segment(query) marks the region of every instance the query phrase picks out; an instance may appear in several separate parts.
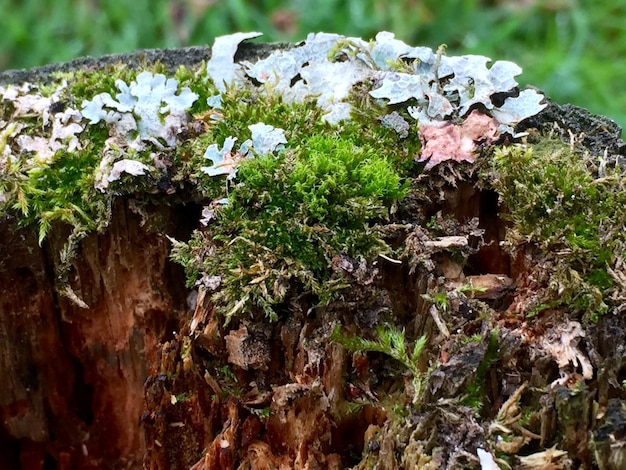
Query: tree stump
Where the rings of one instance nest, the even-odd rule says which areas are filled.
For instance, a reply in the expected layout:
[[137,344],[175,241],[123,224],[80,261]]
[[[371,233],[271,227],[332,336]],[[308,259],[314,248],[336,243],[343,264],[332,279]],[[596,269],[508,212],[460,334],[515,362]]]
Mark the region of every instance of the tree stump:
[[[158,469],[297,468],[624,468],[626,272],[624,266],[624,143],[614,122],[574,106],[535,101],[536,90],[497,89],[496,70],[515,70],[509,62],[486,68],[482,59],[446,58],[441,52],[409,47],[382,32],[373,43],[331,35],[310,36],[303,45],[246,43],[253,33],[218,39],[216,46],[132,53],[0,74],[0,204],[0,377],[0,460],[6,469],[143,468]],[[473,72],[480,62],[484,68],[459,85],[461,65]],[[417,92],[412,77],[430,77]]]

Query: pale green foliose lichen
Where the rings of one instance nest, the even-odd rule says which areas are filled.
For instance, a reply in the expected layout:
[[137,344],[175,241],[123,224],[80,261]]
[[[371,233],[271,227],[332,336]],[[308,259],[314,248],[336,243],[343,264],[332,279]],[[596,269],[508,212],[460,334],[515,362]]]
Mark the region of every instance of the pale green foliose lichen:
[[105,144],[102,158],[96,178],[95,187],[102,192],[108,189],[109,183],[119,180],[122,174],[137,176],[145,174],[152,168],[134,158],[125,158],[128,151],[145,151],[148,142],[157,148],[174,147],[177,142],[177,135],[188,122],[188,110],[199,96],[186,87],[179,89],[177,80],[146,71],[139,74],[135,80],[128,84],[121,80],[114,82],[120,92],[116,95],[116,100],[108,93],[101,93],[88,100],[84,100],[81,105],[82,115],[92,125],[104,121],[110,130],[110,135]]
[[240,43],[245,40],[261,36],[263,34],[258,32],[244,33],[239,32],[231,35],[216,38],[212,51],[211,58],[207,63],[207,78],[211,78],[213,82],[220,92],[226,91],[226,86],[236,83],[243,84],[238,79],[238,73],[241,69],[241,65],[234,62],[234,57]]
[[116,81],[116,85],[120,92],[116,96],[117,101],[113,99],[109,93],[102,93],[97,95],[91,100],[85,100],[82,104],[82,114],[91,124],[95,124],[103,120],[114,129],[115,134],[133,140],[130,145],[134,145],[142,148],[138,141],[149,141],[158,144],[162,142],[171,148],[176,142],[176,134],[187,121],[187,111],[199,96],[188,88],[178,89],[178,83],[175,79],[167,78],[162,74],[153,74],[149,72],[143,72],[138,75],[136,80],[128,84],[121,80]]
[[[411,116],[422,122],[430,122],[455,116],[464,117],[475,105],[480,105],[500,122],[502,132],[512,132],[512,126],[543,109],[542,95],[533,90],[525,90],[522,94],[505,98],[503,106],[495,106],[491,98],[497,94],[511,92],[519,85],[513,78],[523,72],[519,66],[509,61],[498,61],[488,68],[489,57],[469,55],[449,57],[425,47],[410,47],[387,32],[380,32],[374,41],[367,43],[360,39],[322,33],[309,35],[303,45],[284,51],[278,51],[254,64],[244,62],[247,74],[259,82],[270,84],[288,99],[299,101],[315,95],[319,105],[327,111],[325,118],[331,124],[350,117],[350,105],[345,101],[354,84],[371,80],[379,86],[370,92],[371,97],[386,100],[389,105],[413,102]],[[398,71],[398,61],[402,61],[404,70]]]
[[214,163],[210,166],[200,168],[202,171],[210,176],[227,175],[227,179],[231,180],[235,178],[239,163],[245,158],[253,158],[254,155],[263,156],[270,154],[276,150],[281,151],[287,143],[283,130],[263,123],[259,123],[248,126],[252,134],[251,138],[242,143],[238,151],[233,151],[234,145],[238,138],[230,136],[225,139],[223,148],[220,150],[218,144],[213,144],[208,147],[203,157]]
[[[50,96],[44,96],[38,91],[36,86],[27,83],[13,87],[0,87],[0,94],[4,103],[11,103],[13,111],[6,121],[0,121],[0,127],[3,131],[3,138],[2,159],[0,165],[6,164],[6,160],[14,154],[11,149],[10,142],[16,145],[17,153],[28,155],[24,163],[28,166],[45,164],[51,161],[57,151],[65,150],[72,152],[82,148],[77,135],[83,131],[84,126],[81,122],[82,117],[79,111],[68,106],[62,111],[52,114],[50,110],[55,104],[61,101],[63,93],[67,91],[67,83],[63,81]],[[32,123],[23,122],[20,118],[27,118],[38,121],[33,127]],[[33,128],[30,132],[26,132],[29,128]]]

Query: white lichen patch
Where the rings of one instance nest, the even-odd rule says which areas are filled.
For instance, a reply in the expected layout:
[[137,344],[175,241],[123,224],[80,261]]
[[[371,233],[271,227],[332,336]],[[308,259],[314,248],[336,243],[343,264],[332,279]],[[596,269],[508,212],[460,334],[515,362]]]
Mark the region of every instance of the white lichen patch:
[[202,167],[201,170],[210,176],[227,175],[228,180],[235,177],[238,164],[246,156],[237,152],[233,152],[234,145],[237,139],[231,136],[226,139],[221,150],[217,144],[213,144],[208,147],[203,157],[212,162],[212,165],[206,167]]
[[[153,147],[159,150],[175,147],[178,135],[188,122],[188,111],[199,96],[184,86],[179,90],[178,81],[161,74],[154,74],[150,72],[142,72],[129,85],[120,79],[115,82],[119,92],[115,99],[108,93],[101,93],[82,103],[82,116],[93,125],[103,121],[108,125],[110,138],[106,140],[101,162],[96,175],[95,187],[102,192],[108,189],[110,183],[121,178],[122,174],[137,176],[145,175],[152,168],[141,162],[126,155],[128,151],[139,152],[149,150]],[[150,159],[154,161],[157,156],[151,152]]]
[[17,86],[0,87],[0,95],[3,103],[12,105],[13,111],[8,121],[0,121],[0,129],[2,142],[0,167],[10,158],[19,160],[25,169],[50,163],[57,151],[62,150],[69,152],[73,152],[81,148],[78,136],[83,130],[84,126],[81,122],[82,116],[79,111],[70,107],[62,106],[62,110],[53,113],[55,106],[62,101],[61,95],[66,92],[68,82],[63,82],[51,95],[47,96],[42,95],[36,86],[28,83]]
[[[440,50],[436,52],[426,47],[412,47],[396,39],[392,33],[381,32],[369,43],[359,39],[324,33],[310,34],[304,42],[291,49],[277,51],[256,63],[244,62],[246,74],[255,81],[269,87],[273,93],[280,93],[287,102],[303,102],[313,97],[325,112],[323,119],[333,125],[351,118],[352,108],[349,98],[355,85],[368,82],[376,85],[368,94],[386,105],[405,106],[419,126],[431,126],[436,129],[449,120],[464,118],[476,110],[495,120],[499,131],[492,141],[505,132],[517,138],[513,126],[544,109],[543,95],[531,89],[518,92],[515,77],[523,71],[518,65],[508,61],[497,61],[489,68],[489,57],[470,55],[448,57]],[[446,155],[441,155],[427,164],[427,169],[447,159],[473,161],[468,155],[475,151],[475,145],[457,140],[446,147]],[[230,73],[232,86],[241,86],[240,64],[223,64],[225,57],[221,55],[220,62]],[[251,37],[244,35],[229,36],[230,51],[227,57],[234,56],[232,41],[242,41]],[[221,82],[226,77],[209,70],[209,76]],[[427,161],[428,155],[415,156],[418,161]],[[428,146],[428,140],[422,137],[423,146]]]
[[241,144],[240,149],[234,152],[234,146],[237,138],[231,136],[226,139],[221,150],[217,144],[213,144],[208,147],[203,157],[212,162],[212,165],[200,168],[202,171],[210,176],[227,175],[227,179],[231,180],[235,178],[238,166],[245,158],[253,158],[255,155],[264,156],[283,149],[287,141],[283,130],[263,123],[259,123],[248,126],[253,136]]
[[57,114],[53,116],[50,136],[41,137],[43,136],[20,135],[16,138],[16,142],[21,149],[27,152],[31,152],[35,155],[38,162],[43,163],[50,162],[58,150],[64,150],[68,152],[73,152],[80,149],[80,145],[78,135],[83,131],[84,127],[80,122],[82,117],[79,111],[71,108]]
[[113,167],[108,177],[109,182],[115,181],[121,177],[122,173],[124,173],[136,176],[144,175],[149,169],[148,166],[138,161],[129,159],[124,159],[118,161],[114,163]]
[[260,122],[249,126],[252,135],[251,139],[247,142],[247,146],[253,150],[257,155],[264,156],[283,149],[285,144],[287,144],[287,140],[283,129],[277,128]]
[[226,86],[234,83],[239,78],[238,73],[242,68],[240,64],[235,63],[234,58],[240,43],[245,40],[261,36],[263,33],[254,32],[250,33],[237,33],[230,35],[216,38],[215,42],[212,48],[211,58],[207,64],[207,78],[210,77],[220,92],[226,91]]
[[367,48],[367,43],[357,38],[347,38],[334,34],[321,33],[309,35],[305,41],[297,47],[284,51],[275,52],[265,59],[260,60],[255,63],[244,62],[248,76],[261,83],[269,84],[288,101],[301,102],[315,96],[319,105],[328,112],[324,118],[327,122],[336,123],[345,119],[349,119],[351,107],[345,101],[354,85],[365,80],[373,71],[362,60],[352,60],[343,62],[330,60],[331,51],[344,41],[352,47]]
[[423,123],[443,120],[452,116],[463,117],[478,105],[501,123],[500,131],[512,133],[512,126],[543,109],[542,95],[533,90],[526,90],[518,96],[507,96],[502,107],[495,106],[492,99],[495,95],[512,92],[518,85],[514,78],[523,71],[519,66],[509,61],[497,61],[488,69],[489,57],[469,55],[450,57],[426,47],[412,47],[398,40],[390,32],[380,32],[370,44],[360,39],[322,33],[309,35],[303,43],[291,49],[278,51],[255,63],[244,62],[248,76],[261,83],[269,84],[287,99],[299,102],[315,96],[318,104],[327,111],[325,119],[333,124],[350,117],[351,106],[346,102],[350,92],[357,83],[371,80],[379,85],[369,94],[392,105],[413,103],[411,116]]
[[116,86],[120,91],[114,100],[109,93],[98,94],[91,100],[85,100],[82,104],[82,114],[93,125],[103,120],[112,128],[115,136],[127,138],[129,145],[139,150],[144,148],[143,142],[152,142],[158,146],[163,143],[169,147],[175,146],[177,134],[187,121],[187,111],[199,96],[187,88],[178,89],[177,80],[149,72],[143,72],[138,75],[136,80],[128,84],[121,80],[116,80]]

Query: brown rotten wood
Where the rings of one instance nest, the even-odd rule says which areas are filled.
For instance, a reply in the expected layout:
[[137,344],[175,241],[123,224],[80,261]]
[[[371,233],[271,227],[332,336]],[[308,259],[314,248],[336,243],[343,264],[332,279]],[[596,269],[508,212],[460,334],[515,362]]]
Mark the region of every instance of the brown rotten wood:
[[[82,242],[79,255],[73,262],[72,284],[77,293],[90,307],[85,309],[56,294],[54,270],[58,254],[69,234],[61,227],[53,231],[40,248],[35,228],[16,228],[17,220],[5,216],[0,224],[0,285],[2,289],[2,302],[0,310],[0,374],[3,383],[0,389],[0,411],[2,415],[2,437],[0,441],[0,458],[5,468],[38,469],[55,462],[67,468],[104,468],[115,463],[139,467],[143,459],[145,443],[138,423],[143,411],[144,382],[155,368],[160,342],[173,335],[187,309],[183,272],[169,261],[169,244],[160,234],[147,231],[141,224],[141,219],[128,208],[128,201],[121,200],[115,205],[111,225],[104,233],[90,236]],[[163,206],[152,209],[170,223],[186,225],[179,211]]]

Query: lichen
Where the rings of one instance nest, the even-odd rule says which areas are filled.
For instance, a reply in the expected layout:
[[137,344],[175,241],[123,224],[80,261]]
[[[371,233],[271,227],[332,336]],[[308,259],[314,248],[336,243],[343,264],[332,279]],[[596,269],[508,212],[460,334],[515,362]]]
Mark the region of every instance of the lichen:
[[[117,138],[116,144],[122,143],[142,149],[140,141],[153,141],[157,147],[162,144],[172,147],[177,141],[176,133],[187,123],[187,112],[199,96],[184,86],[179,91],[178,80],[171,78],[167,79],[164,75],[143,71],[129,84],[122,80],[116,80],[115,84],[118,91],[115,101],[107,91],[96,95],[90,100],[84,100],[81,105],[82,117],[88,120],[91,125],[103,121],[113,128],[110,133]],[[122,142],[122,139],[128,139],[134,137],[130,142]]]

